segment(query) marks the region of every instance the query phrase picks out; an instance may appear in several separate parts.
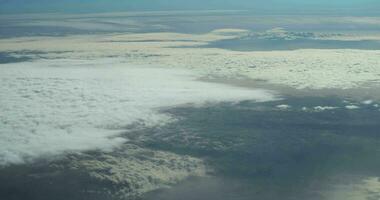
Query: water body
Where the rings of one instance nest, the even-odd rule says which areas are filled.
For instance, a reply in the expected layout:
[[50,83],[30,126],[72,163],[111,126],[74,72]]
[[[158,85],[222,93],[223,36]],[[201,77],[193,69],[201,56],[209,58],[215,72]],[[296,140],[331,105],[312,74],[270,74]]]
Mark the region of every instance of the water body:
[[204,46],[204,47],[219,48],[238,51],[265,51],[286,50],[309,49],[350,49],[373,50],[380,50],[380,41],[362,40],[364,41],[351,41],[329,40],[305,39],[286,40],[284,39],[233,39],[216,41]]
[[0,64],[12,63],[23,62],[28,61],[33,59],[27,56],[14,56],[11,54],[3,52],[0,52]]
[[[243,102],[236,104],[224,104],[216,105],[205,108],[179,108],[168,111],[184,119],[167,127],[146,132],[152,136],[140,143],[155,149],[162,149],[182,154],[189,154],[204,158],[214,170],[211,174],[211,178],[195,178],[170,189],[158,191],[147,195],[146,199],[229,199],[262,199],[266,200],[285,199],[332,199],[331,191],[341,187],[347,187],[350,183],[359,184],[368,177],[378,177],[380,173],[379,145],[380,111],[374,105],[364,105],[360,109],[350,110],[345,108],[346,104],[340,98],[332,97],[324,98],[318,97],[288,98],[282,102],[259,103]],[[363,188],[361,199],[370,199],[379,194],[380,190],[369,194]],[[319,110],[321,104],[332,110]],[[277,104],[288,105],[286,109]],[[333,191],[339,193],[344,191]]]
[[91,34],[122,33],[174,32],[187,33],[206,33],[218,29],[245,29],[255,31],[263,31],[280,27],[294,31],[323,32],[364,32],[368,31],[376,33],[380,31],[380,26],[371,20],[377,20],[377,16],[371,19],[356,16],[349,22],[345,16],[329,15],[297,14],[283,15],[261,15],[246,11],[193,11],[183,12],[168,11],[164,12],[136,12],[114,13],[92,14],[48,14],[42,15],[36,14],[15,16],[17,15],[3,15],[0,21],[0,38],[6,38],[30,36],[59,36]]

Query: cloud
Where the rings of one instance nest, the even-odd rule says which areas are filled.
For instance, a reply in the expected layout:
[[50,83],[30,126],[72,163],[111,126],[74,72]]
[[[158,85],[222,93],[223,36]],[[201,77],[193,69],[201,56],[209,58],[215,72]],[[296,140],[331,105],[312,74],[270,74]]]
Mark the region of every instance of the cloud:
[[[42,57],[52,59],[60,58],[93,59],[101,57],[109,57],[126,58],[125,63],[153,66],[162,66],[176,68],[185,68],[190,69],[208,78],[232,78],[246,77],[255,80],[264,80],[270,83],[290,86],[299,89],[309,88],[314,89],[337,88],[343,89],[358,88],[369,84],[380,84],[380,69],[378,61],[380,54],[379,50],[323,49],[302,49],[293,51],[239,52],[213,48],[196,48],[196,46],[228,38],[235,38],[231,30],[227,36],[215,32],[204,34],[156,33],[142,34],[108,34],[60,37],[31,37],[7,39],[1,40],[0,51],[13,52],[20,52],[25,51],[25,46],[31,52],[35,51],[46,52]],[[240,37],[241,31],[235,31],[236,35]],[[59,54],[56,52],[64,52]]]
[[350,110],[360,109],[359,108],[361,107],[354,105],[348,105],[344,107]]
[[134,67],[116,59],[77,60],[64,59],[40,60],[32,62],[6,64],[0,65],[0,78],[2,83],[0,87],[0,165],[27,162],[39,157],[57,155],[67,152],[98,149],[108,151],[126,142],[126,140],[117,135],[125,131],[127,126],[138,123],[143,126],[154,126],[164,124],[175,120],[171,116],[158,112],[162,108],[188,104],[195,105],[201,105],[208,102],[235,101],[246,100],[267,101],[274,100],[275,96],[268,91],[248,89],[219,84],[197,81],[197,76],[193,73],[186,70],[145,67]]
[[373,104],[374,101],[372,100],[364,100],[366,101],[362,101],[361,103],[367,105]]
[[329,200],[345,200],[368,199],[377,199],[380,193],[380,184],[379,177],[365,177],[358,181],[356,180],[343,185],[344,184],[340,184],[333,186],[329,187],[328,191],[324,192],[324,196]]
[[290,105],[282,104],[281,105],[277,105],[276,107],[282,110],[286,110],[291,108],[291,106]]
[[177,183],[190,176],[206,176],[206,170],[205,163],[200,159],[184,155],[180,155],[168,152],[146,149],[130,144],[123,145],[123,150],[119,151],[115,154],[101,153],[94,156],[89,155],[83,156],[70,156],[69,167],[83,171],[96,181],[109,183],[123,187],[108,188],[104,188],[109,193],[119,198],[134,197],[139,196],[144,193],[161,188],[167,187]]
[[338,109],[338,107],[326,106],[318,106],[314,107],[314,110],[318,111],[333,110]]

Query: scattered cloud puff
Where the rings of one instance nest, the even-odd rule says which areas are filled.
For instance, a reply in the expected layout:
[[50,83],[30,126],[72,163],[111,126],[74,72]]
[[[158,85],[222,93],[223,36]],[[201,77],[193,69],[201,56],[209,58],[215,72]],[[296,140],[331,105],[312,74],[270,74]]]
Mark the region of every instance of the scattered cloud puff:
[[292,107],[290,105],[282,104],[280,105],[275,106],[280,109],[285,110],[289,109]]
[[331,200],[348,200],[371,199],[378,199],[378,197],[380,193],[380,184],[379,177],[365,177],[360,180],[356,181],[347,181],[350,183],[333,185],[329,188],[329,190],[323,193],[326,199]]
[[372,100],[364,100],[366,101],[362,101],[361,103],[367,105],[373,104],[374,101]]
[[353,110],[361,108],[360,107],[356,105],[348,105],[344,107],[350,110]]
[[[147,149],[131,144],[127,144],[115,155],[108,153],[101,153],[94,156],[89,155],[85,156],[70,156],[70,160],[69,165],[70,169],[75,169],[83,171],[98,181],[110,183],[113,185],[124,186],[122,187],[117,187],[116,191],[110,189],[110,192],[115,196],[124,198],[137,196],[147,192],[172,185],[190,176],[206,176],[206,170],[205,163],[200,159],[184,155],[180,155],[168,152]],[[111,173],[103,173],[107,171]]]
[[318,106],[314,107],[314,110],[319,111],[334,110],[339,108],[339,107],[325,106]]

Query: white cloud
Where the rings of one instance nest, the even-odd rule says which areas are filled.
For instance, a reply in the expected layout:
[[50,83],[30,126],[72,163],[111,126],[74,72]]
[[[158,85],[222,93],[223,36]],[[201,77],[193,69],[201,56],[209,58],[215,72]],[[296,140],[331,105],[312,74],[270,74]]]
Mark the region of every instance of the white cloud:
[[[217,31],[205,34],[154,33],[144,34],[112,34],[85,36],[53,37],[45,37],[1,39],[0,51],[24,51],[26,46],[29,51],[51,52],[43,56],[48,58],[67,57],[81,59],[96,59],[100,57],[118,57],[127,58],[126,63],[181,68],[196,70],[206,77],[230,78],[245,77],[253,79],[265,80],[270,83],[285,85],[300,89],[310,88],[315,89],[334,88],[345,89],[356,88],[364,86],[380,84],[380,70],[379,63],[380,51],[373,50],[329,49],[306,49],[291,51],[239,52],[213,48],[179,48],[182,46],[193,47],[218,40],[237,37],[242,33],[228,32],[232,35],[221,35]],[[140,42],[146,40],[155,42]],[[53,52],[64,52],[59,54]]]
[[349,105],[345,106],[345,107],[350,110],[358,109],[361,107],[354,105]]
[[[206,170],[205,163],[200,159],[184,155],[180,155],[169,152],[145,149],[131,144],[127,144],[123,146],[124,151],[120,154],[119,151],[117,156],[113,156],[108,154],[97,154],[96,156],[76,157],[71,157],[70,167],[86,171],[92,178],[114,184],[115,185],[121,185],[127,187],[120,187],[118,191],[111,190],[108,192],[113,192],[117,196],[121,196],[125,198],[131,197],[154,190],[172,185],[190,176],[206,176]],[[111,173],[103,173],[106,171]]]
[[292,107],[289,105],[284,104],[280,105],[275,106],[280,109],[285,110],[289,109]]
[[380,192],[380,184],[379,177],[365,177],[360,180],[350,181],[344,181],[349,183],[341,184],[331,185],[328,190],[323,193],[325,197],[326,200],[350,200],[373,199],[378,199],[378,196]]
[[318,111],[333,110],[338,109],[338,107],[326,106],[318,106],[314,107],[314,110]]
[[373,103],[373,100],[366,100],[361,102],[363,103],[361,104],[369,105]]
[[250,100],[265,101],[274,100],[274,95],[267,91],[241,88],[226,85],[197,81],[198,76],[187,70],[138,67],[132,67],[116,59],[86,61],[63,59],[59,60],[49,60],[12,64],[5,64],[0,66],[0,112],[0,165],[11,163],[21,163],[46,155],[56,155],[69,151],[80,151],[94,149],[111,150],[126,141],[118,136],[119,133],[125,131],[125,127],[134,123],[138,123],[148,126],[160,125],[175,120],[170,116],[159,112],[159,108],[190,104],[200,105],[207,102]]

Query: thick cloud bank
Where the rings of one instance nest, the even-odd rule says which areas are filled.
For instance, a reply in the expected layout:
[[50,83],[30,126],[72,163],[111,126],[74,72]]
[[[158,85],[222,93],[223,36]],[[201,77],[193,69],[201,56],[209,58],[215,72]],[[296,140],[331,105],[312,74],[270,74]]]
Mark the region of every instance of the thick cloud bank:
[[132,67],[117,60],[96,60],[86,61],[61,59],[63,60],[48,60],[0,65],[0,131],[0,165],[23,163],[44,156],[58,155],[65,152],[91,150],[95,149],[110,150],[127,141],[118,135],[126,130],[126,126],[137,123],[146,126],[160,125],[175,120],[169,116],[159,112],[160,108],[186,104],[193,104],[198,105],[208,102],[249,100],[266,101],[276,98],[267,91],[240,88],[224,85],[197,81],[197,76],[187,71],[170,69],[138,67]]

